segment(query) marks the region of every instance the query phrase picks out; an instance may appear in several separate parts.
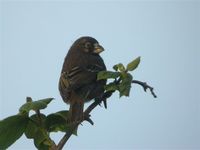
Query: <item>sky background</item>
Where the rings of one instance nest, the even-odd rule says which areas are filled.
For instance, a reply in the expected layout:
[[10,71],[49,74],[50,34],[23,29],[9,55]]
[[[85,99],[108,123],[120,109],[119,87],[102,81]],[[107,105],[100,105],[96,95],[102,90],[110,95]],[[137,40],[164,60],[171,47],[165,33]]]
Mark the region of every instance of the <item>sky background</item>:
[[[0,119],[16,114],[19,108],[25,101],[26,96],[30,96],[35,100],[53,96],[55,99],[44,112],[47,114],[69,108],[62,101],[58,91],[58,81],[63,61],[66,54],[72,43],[79,37],[84,35],[88,35],[96,38],[105,49],[101,56],[102,56],[108,69],[111,70],[113,65],[120,62],[126,64],[138,56],[141,56],[141,62],[138,68],[133,73],[134,79],[146,81],[155,88],[158,98],[154,99],[148,90],[146,94],[141,87],[137,85],[133,85],[129,99],[125,97],[120,98],[116,92],[108,102],[108,109],[97,107],[92,113],[92,118],[95,124],[94,127],[87,123],[83,123],[78,132],[78,137],[72,136],[64,148],[72,150],[91,149],[105,150],[118,149],[120,150],[131,149],[167,149],[180,149],[193,150],[200,149],[200,60],[200,2],[191,0],[185,1],[100,1],[8,1],[5,0],[0,2],[0,39],[1,44],[0,55]],[[10,150],[35,149],[32,140],[28,140],[24,136],[8,149]],[[52,135],[56,142],[61,138],[63,134],[57,133]]]

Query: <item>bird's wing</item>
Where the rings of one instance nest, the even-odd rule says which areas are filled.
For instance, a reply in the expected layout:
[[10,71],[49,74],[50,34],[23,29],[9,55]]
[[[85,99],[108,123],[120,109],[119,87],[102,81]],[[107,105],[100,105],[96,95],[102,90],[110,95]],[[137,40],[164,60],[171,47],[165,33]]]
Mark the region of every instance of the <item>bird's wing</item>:
[[96,81],[96,77],[98,72],[105,69],[102,66],[95,64],[92,65],[89,65],[85,67],[80,66],[76,66],[72,68],[69,72],[66,73],[66,79],[67,79],[69,84],[72,89],[75,89],[86,84],[88,84],[94,81]]

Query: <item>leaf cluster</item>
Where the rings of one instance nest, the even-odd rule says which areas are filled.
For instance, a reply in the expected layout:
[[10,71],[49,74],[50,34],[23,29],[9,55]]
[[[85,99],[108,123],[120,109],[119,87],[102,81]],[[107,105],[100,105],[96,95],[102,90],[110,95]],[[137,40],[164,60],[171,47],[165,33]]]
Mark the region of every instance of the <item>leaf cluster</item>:
[[[61,111],[47,115],[40,113],[40,109],[45,109],[49,103],[54,99],[52,98],[48,98],[35,101],[34,101],[29,97],[28,96],[27,101],[27,102],[20,107],[19,112],[17,115],[11,116],[5,119],[0,121],[0,149],[2,150],[6,149],[11,145],[24,134],[29,139],[33,139],[35,147],[36,145],[37,149],[39,149],[43,150],[47,150],[54,146],[55,144],[50,138],[50,133],[52,132],[56,132],[60,131],[63,132],[67,132],[71,130],[71,126],[67,123],[68,115],[68,111]],[[35,112],[35,114],[31,115],[29,115],[31,110]],[[74,131],[75,136],[76,135],[76,131]]]
[[[68,119],[69,121],[69,112],[66,110],[53,113],[46,115],[40,112],[41,110],[46,108],[53,98],[49,98],[33,101],[31,97],[27,97],[26,103],[22,105],[19,109],[19,113],[13,116],[0,120],[0,150],[6,149],[22,136],[24,134],[28,139],[32,139],[37,149],[46,150],[51,149],[56,146],[54,142],[50,137],[51,132],[67,132],[71,134],[77,135],[77,128],[71,129],[75,127],[73,125],[69,124]],[[100,71],[97,77],[97,80],[107,79],[111,79],[112,81],[108,83],[105,87],[105,91],[109,92],[113,92],[118,91],[120,96],[129,96],[132,81],[133,77],[129,72],[135,70],[138,66],[140,62],[140,56],[127,65],[126,67],[120,63],[113,66],[114,71]],[[34,111],[34,114],[30,115],[30,111]]]
[[105,90],[108,91],[119,91],[120,97],[123,96],[129,96],[130,91],[131,87],[132,80],[133,78],[131,74],[128,72],[135,70],[138,66],[140,62],[140,57],[138,57],[135,59],[126,66],[126,69],[125,66],[121,63],[117,64],[113,66],[113,69],[116,71],[101,71],[98,75],[97,79],[99,80],[104,79],[113,79],[113,81],[109,83],[105,86]]

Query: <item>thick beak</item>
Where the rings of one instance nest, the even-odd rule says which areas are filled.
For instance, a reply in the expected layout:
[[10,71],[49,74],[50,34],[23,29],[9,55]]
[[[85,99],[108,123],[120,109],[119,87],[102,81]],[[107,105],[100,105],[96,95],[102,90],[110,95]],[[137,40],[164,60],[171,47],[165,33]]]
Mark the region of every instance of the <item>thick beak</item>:
[[95,45],[94,43],[94,53],[98,54],[102,52],[103,50],[104,52],[104,48],[100,45],[96,43]]

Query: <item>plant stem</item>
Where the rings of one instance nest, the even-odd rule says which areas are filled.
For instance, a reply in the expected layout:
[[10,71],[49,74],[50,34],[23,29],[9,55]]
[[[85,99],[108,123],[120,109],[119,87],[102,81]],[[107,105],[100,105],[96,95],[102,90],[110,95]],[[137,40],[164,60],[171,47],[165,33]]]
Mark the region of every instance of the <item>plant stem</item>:
[[75,124],[72,128],[70,132],[66,132],[64,136],[62,138],[58,144],[56,148],[56,150],[62,150],[62,148],[63,148],[65,144],[71,136],[72,135],[74,130],[77,128],[80,123],[76,123],[78,124]]
[[148,90],[146,89],[150,89],[150,91],[154,98],[157,98],[157,96],[154,92],[154,90],[153,92],[154,88],[150,86],[145,82],[140,81],[136,80],[134,80],[131,82],[142,86],[145,92]]

